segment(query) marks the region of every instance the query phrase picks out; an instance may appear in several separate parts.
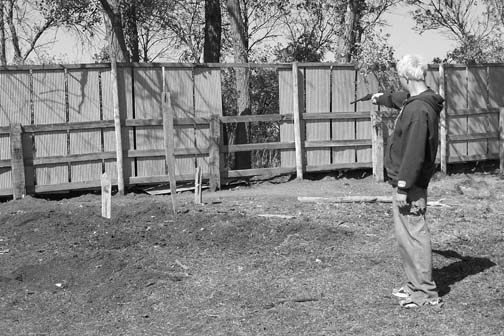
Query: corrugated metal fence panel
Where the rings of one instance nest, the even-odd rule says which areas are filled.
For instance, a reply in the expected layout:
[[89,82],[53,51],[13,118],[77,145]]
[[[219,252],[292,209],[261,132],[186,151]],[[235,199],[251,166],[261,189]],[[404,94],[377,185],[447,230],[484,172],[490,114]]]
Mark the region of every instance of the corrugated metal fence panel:
[[[175,119],[182,118],[194,118],[194,86],[192,69],[182,68],[166,68],[165,79],[166,90],[170,92],[171,97],[171,101]],[[175,128],[175,137],[174,141],[175,149],[194,148],[195,137],[193,125],[189,125]],[[186,174],[194,174],[195,168],[195,160],[192,156],[176,157],[175,175]]]
[[[486,108],[488,105],[488,81],[487,83],[488,76],[486,67],[479,67],[473,68],[469,67],[467,70],[468,82],[468,88],[467,92],[468,98],[468,109],[479,108]],[[477,133],[487,133],[489,129],[489,123],[488,114],[478,115],[468,116],[468,127],[467,131],[469,135]],[[468,141],[468,155],[479,155],[486,156],[488,149],[487,139],[480,140],[474,140]]]
[[[448,124],[448,130],[449,136],[456,135],[463,135],[467,134],[467,116],[453,116],[453,110],[467,108],[467,72],[465,68],[446,68],[445,72],[446,80],[446,103],[447,113],[449,117]],[[467,143],[449,143],[449,162],[452,157],[456,158],[467,155]]]
[[[305,75],[306,113],[330,113],[330,93],[331,85],[330,80],[331,70],[328,66],[319,68],[305,68]],[[314,121],[310,120],[306,120],[306,141],[322,141],[331,139],[331,124],[330,120],[320,120]],[[327,165],[331,163],[331,150],[328,148],[323,148],[319,149],[306,149],[307,166]]]
[[[9,135],[0,135],[0,160],[6,160],[11,159],[10,150],[10,140]],[[0,168],[0,190],[5,189],[12,189],[11,167],[7,167],[5,168]]]
[[31,110],[30,103],[31,99],[30,78],[30,71],[20,71],[18,72],[0,72],[0,125],[3,126],[7,126],[11,123],[20,123],[23,125],[27,125],[31,123]]
[[[45,71],[47,72],[33,71],[33,94],[34,124],[45,124],[64,123],[67,121],[65,93],[65,71]],[[62,156],[67,155],[68,151],[67,145],[68,139],[66,132],[50,132],[52,133],[40,134],[35,135],[35,157],[40,158],[52,156]],[[35,168],[36,180],[37,185],[49,185],[69,182],[69,169],[68,164],[62,163]]]
[[[162,81],[162,68],[136,68],[134,71],[134,89],[135,119],[162,119],[162,112],[161,97],[163,88]],[[156,149],[160,150],[164,149],[164,132],[162,126],[151,126],[147,127],[136,127],[134,131],[136,136],[135,147],[136,150],[152,150]],[[145,176],[162,175],[166,174],[165,169],[165,157],[156,157],[154,158],[136,158],[136,164],[137,172],[136,176]]]
[[[195,90],[195,118],[209,118],[214,114],[222,116],[222,99],[221,76],[220,69],[206,69],[196,68],[194,72]],[[210,132],[208,127],[199,127],[197,126],[195,130],[195,144],[198,152],[208,152]],[[206,153],[204,156],[199,156],[197,159],[197,166],[201,167],[203,173],[208,173],[208,161],[209,157]]]
[[[30,105],[31,99],[30,71],[13,72],[0,72],[0,126],[8,126],[12,123],[19,123],[26,125],[31,123],[31,109]],[[0,160],[6,160],[11,158],[10,151],[10,139],[8,134],[0,136]],[[0,189],[12,189],[11,168],[0,168]]]
[[[292,83],[292,69],[278,69],[279,93],[279,114],[293,114]],[[280,123],[280,141],[283,142],[292,143],[295,141],[294,136],[294,128],[292,123]],[[285,149],[280,151],[281,167],[295,167],[296,165],[295,150]]]
[[[489,83],[488,87],[489,99],[489,106],[495,108],[504,108],[504,95],[503,91],[504,85],[504,65],[499,67],[491,67],[489,70]],[[493,114],[489,116],[489,132],[499,132],[499,114]],[[496,154],[500,153],[499,140],[489,140],[488,145],[488,150],[489,154]]]
[[[100,95],[99,70],[88,70],[69,70],[67,78],[68,86],[68,98],[69,122],[75,122],[100,121]],[[78,154],[97,153],[101,152],[102,146],[101,130],[84,130],[80,131],[70,131],[70,154]],[[71,182],[77,182],[94,181],[99,180],[102,172],[102,161],[97,162],[85,163],[71,163],[70,178]]]
[[[370,93],[378,92],[379,88],[379,84],[377,78],[373,73],[368,73],[365,77],[361,72],[357,72],[357,97],[362,97]],[[371,119],[360,120],[356,120],[356,139],[361,140],[371,140],[372,136]],[[372,150],[370,146],[369,148],[358,148],[356,151],[357,162],[362,163],[372,163]],[[356,112],[369,112],[372,110],[377,110],[377,107],[369,101],[363,101],[356,104]]]
[[[342,113],[355,111],[355,106],[349,103],[354,100],[356,95],[355,90],[355,78],[356,74],[353,65],[352,67],[336,68],[332,70],[332,113]],[[332,132],[332,140],[355,140],[355,121],[351,120],[334,120],[331,122]],[[344,149],[334,148],[332,150],[332,163],[337,164],[350,163],[354,163],[356,159],[356,153],[355,149],[347,148]]]

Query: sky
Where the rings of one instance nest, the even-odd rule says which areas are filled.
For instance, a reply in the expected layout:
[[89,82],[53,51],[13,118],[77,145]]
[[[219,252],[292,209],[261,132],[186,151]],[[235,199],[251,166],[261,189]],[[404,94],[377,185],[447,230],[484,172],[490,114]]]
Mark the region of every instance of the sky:
[[384,18],[390,25],[382,30],[390,35],[389,41],[396,51],[395,58],[400,58],[406,54],[417,54],[423,56],[428,62],[432,61],[435,57],[444,58],[448,52],[455,47],[454,42],[449,39],[441,33],[432,31],[426,32],[420,35],[412,29],[414,25],[413,21],[410,17],[407,6],[398,6],[385,15]]
[[[390,34],[389,41],[396,51],[395,55],[397,59],[401,58],[404,54],[417,54],[423,56],[429,63],[436,57],[444,58],[447,52],[454,48],[454,43],[441,33],[437,32],[426,32],[420,35],[412,29],[414,23],[408,13],[408,7],[404,6],[397,6],[384,16],[384,20],[388,22],[389,26],[385,27],[383,31]],[[83,47],[76,37],[66,35],[58,34],[57,39],[60,41],[51,49],[57,59],[61,59],[66,63],[92,63],[94,54],[99,52],[100,48],[103,44],[103,41],[98,41],[90,45]]]

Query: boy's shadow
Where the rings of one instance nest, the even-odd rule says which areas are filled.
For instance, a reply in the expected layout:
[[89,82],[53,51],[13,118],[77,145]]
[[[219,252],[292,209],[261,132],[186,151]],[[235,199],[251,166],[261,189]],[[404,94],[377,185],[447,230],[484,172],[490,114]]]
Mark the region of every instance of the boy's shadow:
[[433,269],[433,277],[438,289],[440,297],[450,293],[450,286],[460,281],[468,276],[477,274],[496,265],[496,264],[487,258],[471,257],[463,256],[454,251],[448,250],[447,251],[433,250],[433,253],[449,258],[455,258],[460,260],[439,269]]

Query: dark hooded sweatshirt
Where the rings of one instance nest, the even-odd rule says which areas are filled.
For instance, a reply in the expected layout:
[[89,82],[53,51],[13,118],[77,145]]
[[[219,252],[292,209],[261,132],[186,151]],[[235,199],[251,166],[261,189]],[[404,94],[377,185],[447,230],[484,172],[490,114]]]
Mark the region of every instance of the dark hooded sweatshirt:
[[392,135],[388,140],[385,156],[385,168],[393,186],[397,186],[400,193],[405,193],[414,185],[423,188],[427,188],[430,180],[435,171],[435,161],[439,139],[438,135],[439,115],[443,107],[444,98],[429,89],[411,98],[407,92],[400,92],[389,94],[384,94],[378,98],[377,103],[391,108],[402,109],[396,120]]

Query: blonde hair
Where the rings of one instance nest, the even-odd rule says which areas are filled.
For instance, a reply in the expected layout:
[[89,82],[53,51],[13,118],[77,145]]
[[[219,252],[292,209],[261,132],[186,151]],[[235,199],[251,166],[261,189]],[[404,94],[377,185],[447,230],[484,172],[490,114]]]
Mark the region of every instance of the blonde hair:
[[409,80],[424,81],[427,69],[427,65],[424,61],[423,58],[417,55],[405,55],[397,64],[397,71],[399,76],[404,77]]

